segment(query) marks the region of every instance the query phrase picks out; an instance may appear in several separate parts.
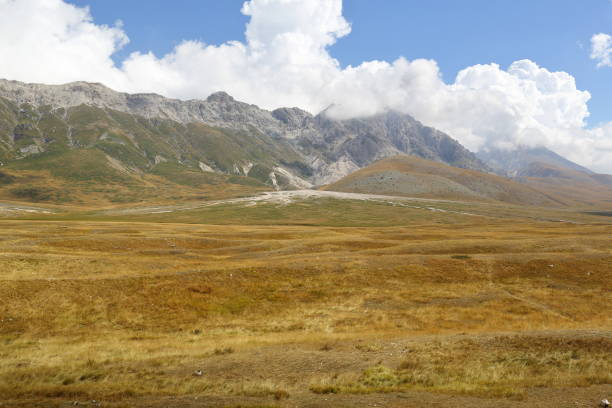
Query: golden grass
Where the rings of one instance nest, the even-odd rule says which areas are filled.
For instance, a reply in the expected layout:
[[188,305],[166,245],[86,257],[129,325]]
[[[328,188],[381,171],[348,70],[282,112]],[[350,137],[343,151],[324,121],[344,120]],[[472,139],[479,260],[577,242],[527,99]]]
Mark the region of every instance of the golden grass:
[[523,398],[527,389],[535,387],[583,387],[595,384],[610,384],[612,380],[612,358],[609,352],[612,348],[612,336],[584,335],[569,338],[556,335],[527,336],[523,335],[476,338],[435,340],[431,343],[418,343],[400,351],[404,356],[403,361],[394,368],[381,364],[369,367],[358,374],[350,373],[343,376],[334,376],[310,385],[314,393],[368,393],[416,390],[470,394],[481,396]]
[[[148,396],[229,396],[258,400],[262,405],[322,392],[361,393],[415,390],[500,397],[520,397],[534,387],[561,388],[610,383],[611,312],[609,293],[612,271],[611,226],[510,223],[384,227],[219,226],[141,223],[6,221],[0,223],[0,399],[92,399],[121,402]],[[205,371],[202,377],[192,375],[197,368]]]

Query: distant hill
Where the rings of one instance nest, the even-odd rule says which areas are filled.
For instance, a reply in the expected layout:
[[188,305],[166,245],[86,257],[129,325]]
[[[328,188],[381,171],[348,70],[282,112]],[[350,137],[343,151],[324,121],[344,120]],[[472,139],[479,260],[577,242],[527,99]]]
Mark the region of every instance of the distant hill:
[[513,150],[499,150],[491,149],[479,152],[478,156],[492,168],[496,173],[509,177],[515,181],[532,187],[548,195],[569,206],[578,206],[598,208],[612,208],[612,176],[603,174],[597,174],[590,170],[571,161],[544,147],[529,148],[524,146]]
[[383,159],[344,178],[325,187],[326,190],[346,192],[398,195],[432,198],[483,201],[497,201],[522,205],[553,206],[563,206],[557,199],[535,189],[499,176],[477,171],[458,168],[412,156],[405,155]]
[[597,208],[612,208],[612,176],[581,171],[546,163],[534,162],[520,172],[515,179],[518,182],[530,186],[555,197],[566,205],[575,206],[583,206]]
[[511,177],[520,176],[524,176],[529,169],[531,164],[536,163],[542,163],[554,166],[560,168],[565,168],[590,174],[594,174],[592,171],[565,158],[545,147],[533,147],[521,146],[513,150],[507,150],[491,148],[479,151],[477,156],[497,173],[503,175]]

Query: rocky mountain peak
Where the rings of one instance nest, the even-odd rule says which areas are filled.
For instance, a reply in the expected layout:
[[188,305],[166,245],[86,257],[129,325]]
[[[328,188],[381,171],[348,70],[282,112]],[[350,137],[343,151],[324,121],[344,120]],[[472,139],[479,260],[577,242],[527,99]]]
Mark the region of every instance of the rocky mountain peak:
[[273,117],[278,120],[290,127],[300,127],[306,125],[306,122],[313,119],[313,115],[308,112],[296,107],[292,108],[279,108],[271,112]]
[[206,102],[223,103],[227,104],[235,102],[235,99],[227,93],[223,91],[220,91],[213,93],[207,97]]

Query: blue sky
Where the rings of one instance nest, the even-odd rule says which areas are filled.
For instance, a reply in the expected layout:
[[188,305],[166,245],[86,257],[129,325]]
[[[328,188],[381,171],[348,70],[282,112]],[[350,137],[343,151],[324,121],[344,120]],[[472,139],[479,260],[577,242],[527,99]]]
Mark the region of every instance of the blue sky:
[[[350,64],[355,66],[364,61],[376,59],[391,61],[402,55],[408,59],[431,58],[438,62],[446,82],[452,82],[459,70],[469,66],[494,62],[505,68],[515,60],[528,59],[551,71],[566,71],[576,78],[578,89],[590,91],[592,98],[589,103],[590,116],[588,121],[591,126],[612,120],[612,67],[597,68],[595,62],[589,58],[591,36],[598,32],[612,32],[612,1],[608,0],[426,0],[344,0],[343,15],[352,24],[352,32],[331,47],[330,52],[344,66]],[[152,51],[158,56],[165,55],[183,40],[197,40],[211,44],[220,44],[230,40],[245,41],[244,31],[248,18],[239,12],[244,0],[148,0],[144,2],[117,0],[71,0],[74,5],[89,6],[96,24],[113,24],[118,20],[124,21],[123,29],[130,38],[130,43],[113,57],[118,63],[133,51]]]

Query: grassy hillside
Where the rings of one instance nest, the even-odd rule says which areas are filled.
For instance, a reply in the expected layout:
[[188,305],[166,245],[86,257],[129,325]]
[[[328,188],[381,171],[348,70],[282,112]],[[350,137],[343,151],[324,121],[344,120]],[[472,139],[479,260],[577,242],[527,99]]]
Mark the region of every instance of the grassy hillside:
[[513,204],[545,206],[559,206],[563,204],[554,198],[536,190],[499,176],[470,170],[461,169],[411,156],[398,156],[381,160],[342,179],[324,188],[325,190],[334,191],[380,194],[477,201],[499,201]]
[[170,163],[162,163],[151,168],[148,173],[137,171],[124,167],[122,163],[96,149],[82,149],[56,153],[45,153],[4,166],[0,172],[0,200],[62,205],[67,211],[79,207],[89,207],[110,206],[131,203],[158,203],[210,199],[219,199],[251,195],[270,188],[255,179],[243,176],[233,176],[208,173]]

